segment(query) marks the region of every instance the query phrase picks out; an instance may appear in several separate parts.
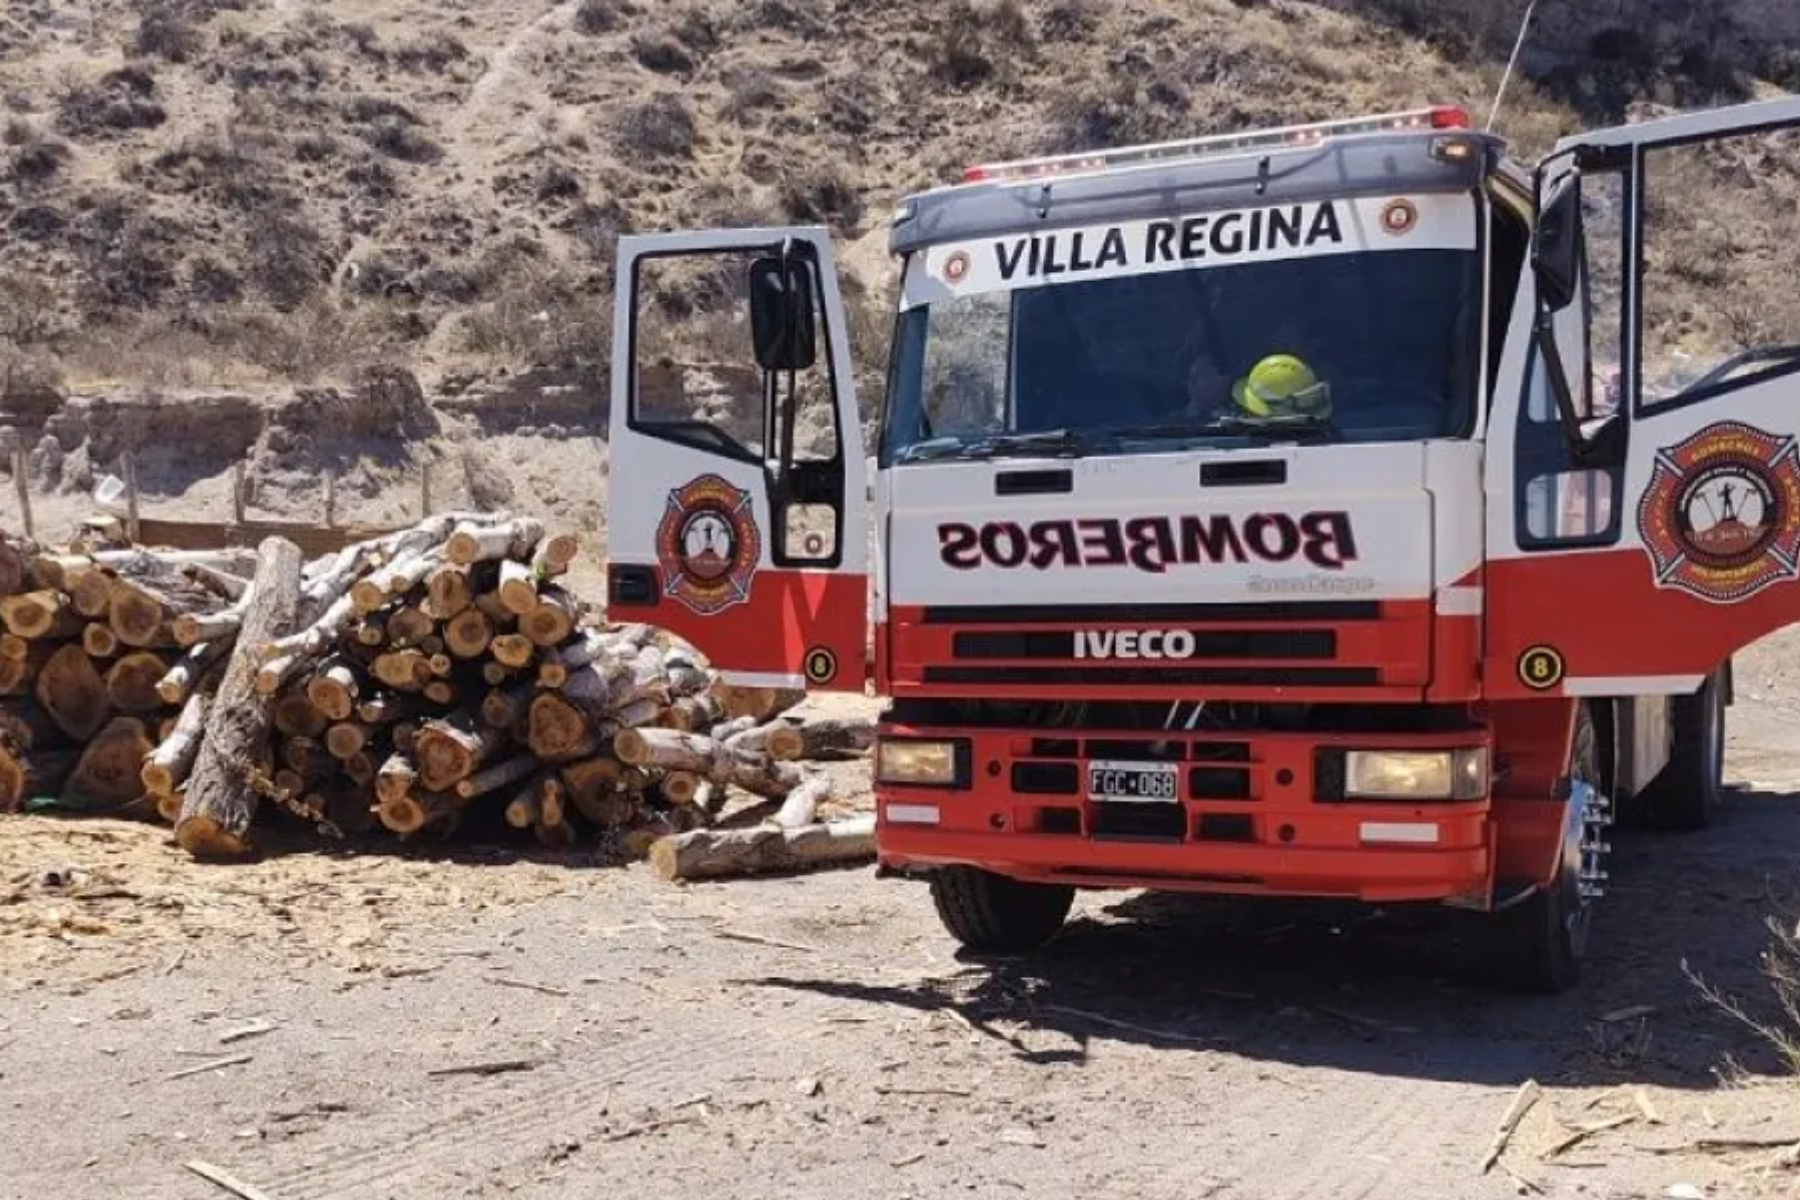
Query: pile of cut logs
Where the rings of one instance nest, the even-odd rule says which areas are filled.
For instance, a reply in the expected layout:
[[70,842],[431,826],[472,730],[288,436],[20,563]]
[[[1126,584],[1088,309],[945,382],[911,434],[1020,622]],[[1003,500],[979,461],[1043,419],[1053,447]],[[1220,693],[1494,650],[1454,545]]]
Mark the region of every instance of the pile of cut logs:
[[558,582],[579,549],[573,535],[550,535],[535,518],[450,513],[305,565],[292,542],[271,537],[256,552],[180,553],[139,549],[58,555],[0,540],[0,812],[46,797],[69,809],[161,816],[196,858],[233,858],[248,853],[258,810],[287,812],[335,838],[370,833],[447,837],[461,829],[528,830],[549,847],[588,841],[652,862],[666,878],[701,878],[871,857],[872,818],[819,822],[830,780],[798,762],[861,757],[873,739],[867,722],[795,722],[785,715],[799,694],[723,687],[688,648],[646,625],[603,626]]

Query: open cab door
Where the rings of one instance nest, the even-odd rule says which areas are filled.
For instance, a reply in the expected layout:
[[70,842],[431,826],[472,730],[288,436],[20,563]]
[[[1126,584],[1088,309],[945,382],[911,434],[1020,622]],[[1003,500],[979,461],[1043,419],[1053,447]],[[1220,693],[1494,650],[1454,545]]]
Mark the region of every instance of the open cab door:
[[846,320],[825,230],[796,228],[681,232],[619,239],[611,398],[608,605],[610,618],[662,626],[704,652],[728,684],[862,691],[867,668],[868,584],[867,487]]
[[1534,696],[1671,696],[1695,693],[1739,648],[1800,618],[1800,306],[1793,283],[1799,274],[1800,98],[1692,114],[1568,138],[1540,168],[1533,258],[1511,326],[1508,379],[1525,379],[1523,396],[1497,396],[1487,452],[1488,524],[1486,694],[1499,701]]

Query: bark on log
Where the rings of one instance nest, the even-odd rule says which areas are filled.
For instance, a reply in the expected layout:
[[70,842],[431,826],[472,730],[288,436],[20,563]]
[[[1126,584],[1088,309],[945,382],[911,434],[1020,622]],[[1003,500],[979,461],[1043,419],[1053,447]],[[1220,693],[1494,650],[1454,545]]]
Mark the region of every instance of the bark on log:
[[216,598],[190,585],[176,586],[174,580],[119,576],[112,580],[108,622],[126,646],[150,648],[169,644],[173,639],[171,623],[183,615],[213,612],[221,607]]
[[532,555],[531,564],[533,574],[540,580],[566,573],[581,548],[577,534],[563,533],[549,536],[540,540]]
[[857,719],[821,719],[806,722],[798,727],[800,742],[799,759],[814,761],[851,761],[867,755],[875,743],[875,723],[869,720]]
[[443,629],[443,637],[447,651],[456,658],[467,660],[477,658],[487,651],[494,636],[494,625],[485,613],[474,607],[469,607],[446,622]]
[[157,745],[142,765],[140,779],[146,791],[160,797],[174,795],[190,774],[203,739],[208,700],[196,694],[187,700],[172,732]]
[[249,581],[247,577],[219,570],[202,563],[190,563],[179,566],[179,571],[181,575],[230,603],[238,601],[248,591]]
[[528,754],[500,762],[478,771],[464,779],[457,781],[453,790],[461,799],[470,799],[495,791],[533,775],[540,769],[536,759]]
[[115,709],[126,714],[143,714],[152,712],[162,707],[163,701],[159,693],[159,684],[169,669],[169,664],[156,654],[146,651],[136,651],[121,658],[107,671],[105,685],[108,697]]
[[548,847],[560,847],[572,844],[575,839],[575,831],[567,816],[567,793],[559,778],[551,775],[541,778],[539,786],[538,820],[533,828],[538,841]]
[[424,710],[416,698],[388,692],[380,692],[358,703],[356,716],[367,725],[388,725],[417,716]]
[[84,651],[91,657],[102,659],[114,657],[120,651],[120,642],[116,634],[107,623],[94,622],[87,625],[82,632],[82,643]]
[[316,738],[321,736],[329,722],[324,714],[317,709],[303,691],[296,690],[282,693],[275,701],[273,708],[273,721],[276,729],[284,735]]
[[262,542],[245,612],[241,638],[230,659],[212,708],[210,726],[188,786],[176,832],[181,846],[196,857],[236,857],[249,851],[249,829],[258,801],[250,775],[264,759],[268,737],[269,706],[256,691],[256,648],[291,632],[298,616],[301,552],[293,543],[273,536]]
[[329,602],[321,615],[303,630],[277,641],[268,648],[267,653],[270,657],[294,656],[307,661],[315,660],[328,653],[332,647],[341,640],[357,621],[358,615],[348,596],[339,596]]
[[83,626],[82,619],[65,594],[55,591],[42,590],[0,598],[0,618],[9,632],[24,639],[66,639],[79,634]]
[[722,705],[711,695],[688,695],[673,700],[669,709],[669,723],[671,727],[688,732],[707,733],[723,714]]
[[89,620],[105,620],[109,614],[111,599],[111,580],[103,570],[96,567],[75,570],[65,573],[64,586],[76,611]]
[[521,670],[531,664],[536,648],[528,638],[521,634],[513,633],[496,636],[488,649],[494,660],[510,670]]
[[875,854],[875,822],[873,814],[825,824],[816,824],[794,829],[767,827],[739,830],[702,829],[658,840],[650,849],[650,865],[666,880],[716,878],[757,873],[803,870],[810,867],[872,860]]
[[207,641],[230,641],[238,635],[244,622],[245,608],[241,601],[236,605],[213,613],[188,613],[178,616],[170,627],[177,645],[188,647]]
[[184,704],[203,678],[223,659],[230,646],[224,642],[210,642],[199,644],[187,650],[184,654],[157,683],[156,690],[163,703],[173,706]]
[[521,830],[533,827],[538,821],[541,778],[534,776],[525,786],[517,791],[504,810],[504,818],[510,826]]
[[263,696],[272,696],[278,692],[291,680],[295,679],[306,667],[308,659],[297,653],[289,653],[265,660],[257,670],[254,681],[254,691]]
[[368,752],[360,752],[342,760],[342,769],[345,775],[359,786],[371,784],[376,779],[378,767],[373,757]]
[[356,704],[363,690],[363,679],[361,673],[349,659],[338,656],[324,662],[308,681],[305,689],[307,697],[329,721],[339,722],[349,720],[355,713]]
[[558,589],[545,589],[532,608],[520,615],[517,629],[535,645],[541,648],[556,646],[567,640],[574,631],[579,615],[579,608],[574,599]]
[[615,755],[628,765],[694,771],[718,783],[725,783],[762,796],[785,796],[801,783],[801,773],[790,763],[735,749],[703,736],[673,730],[650,728],[623,728],[613,740]]
[[344,721],[333,725],[327,730],[324,743],[328,753],[335,759],[346,761],[363,752],[370,740],[368,728],[355,721]]
[[447,719],[429,721],[421,728],[414,756],[418,765],[421,785],[427,792],[443,792],[470,775],[506,743],[506,735],[501,731],[486,729],[466,714],[459,713]]
[[394,752],[379,767],[375,782],[375,794],[384,803],[410,794],[418,782],[418,771],[412,759],[404,753]]
[[25,589],[30,572],[26,551],[23,547],[6,538],[0,538],[0,595],[15,594]]
[[534,754],[546,761],[560,761],[590,756],[598,749],[599,739],[580,710],[571,705],[557,693],[546,692],[537,696],[531,703],[527,723],[527,743]]
[[499,594],[502,605],[517,616],[524,616],[538,605],[539,599],[536,583],[528,564],[514,559],[506,559],[499,564]]
[[354,627],[354,639],[359,645],[372,648],[383,646],[387,642],[386,615],[378,612],[363,617]]
[[708,693],[714,681],[711,674],[684,658],[678,659],[671,656],[665,665],[670,695],[676,698],[696,696]]
[[808,777],[788,795],[775,817],[775,823],[780,827],[792,829],[815,824],[818,806],[832,796],[833,786],[830,776],[819,774]]
[[35,683],[35,694],[44,708],[71,739],[83,744],[93,737],[112,715],[104,681],[80,645],[68,644],[56,650],[39,671]]
[[473,605],[474,591],[470,581],[470,568],[462,565],[446,564],[434,569],[427,579],[427,596],[431,614],[438,622],[446,622],[466,611]]
[[63,791],[64,798],[102,807],[117,808],[137,800],[145,793],[142,772],[145,761],[155,748],[142,721],[133,717],[116,717],[86,747]]
[[0,813],[16,812],[28,799],[58,796],[78,761],[81,751],[70,749],[23,749],[0,742]]
[[301,736],[287,739],[281,747],[279,759],[290,769],[309,779],[325,779],[342,772],[340,761],[332,756],[321,742],[313,737]]
[[512,557],[525,557],[530,555],[544,535],[544,527],[541,521],[527,517],[519,517],[499,524],[480,525],[470,522],[461,523],[446,542],[446,556],[451,563],[463,565]]
[[475,597],[474,606],[486,616],[497,632],[511,629],[516,620],[516,616],[504,607],[497,589],[489,591],[478,591]]

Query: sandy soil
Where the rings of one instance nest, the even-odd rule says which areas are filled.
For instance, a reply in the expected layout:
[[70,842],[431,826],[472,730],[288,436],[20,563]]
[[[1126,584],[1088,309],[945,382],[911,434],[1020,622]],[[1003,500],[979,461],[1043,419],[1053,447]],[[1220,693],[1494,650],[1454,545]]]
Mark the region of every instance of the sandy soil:
[[[1474,985],[1465,926],[1443,915],[1101,895],[1084,898],[1067,933],[1036,960],[981,964],[959,960],[920,887],[856,869],[797,878],[682,887],[573,855],[539,859],[501,850],[349,857],[300,848],[241,868],[201,869],[180,861],[159,829],[107,822],[8,821],[0,840],[0,1197],[203,1197],[223,1194],[183,1168],[194,1159],[218,1165],[277,1199],[596,1195],[624,1185],[641,1197],[1103,1196],[1304,1200],[1376,1196],[1507,1197],[1529,1184],[1551,1196],[1596,1197],[1791,1195],[1795,1178],[1767,1147],[1700,1151],[1701,1140],[1800,1141],[1800,1096],[1763,1038],[1704,997],[1701,980],[1767,1017],[1770,1003],[1756,960],[1793,881],[1791,848],[1800,838],[1800,763],[1791,732],[1800,634],[1786,634],[1742,659],[1730,768],[1736,784],[1725,823],[1702,836],[1623,835],[1587,983],[1551,1001],[1493,997]],[[1508,1100],[1527,1078],[1547,1089],[1495,1170],[1478,1166]],[[839,777],[852,805],[867,798],[859,765]],[[1556,1155],[1552,1148],[1586,1125],[1604,1126]],[[497,1074],[444,1073],[501,1063]]]

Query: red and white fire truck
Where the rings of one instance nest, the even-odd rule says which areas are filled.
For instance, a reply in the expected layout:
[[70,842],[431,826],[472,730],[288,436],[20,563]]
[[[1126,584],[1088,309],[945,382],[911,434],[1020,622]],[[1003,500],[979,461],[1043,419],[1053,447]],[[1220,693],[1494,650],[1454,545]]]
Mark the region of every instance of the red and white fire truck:
[[[851,325],[826,232],[813,228],[676,232],[620,239],[611,416],[610,611],[686,637],[735,685],[864,691],[887,697],[874,765],[882,871],[926,876],[948,931],[976,950],[1027,950],[1056,933],[1077,889],[1122,888],[1447,904],[1480,912],[1506,980],[1551,991],[1574,981],[1605,870],[1611,820],[1699,828],[1719,801],[1731,653],[1800,615],[1800,345],[1708,342],[1694,321],[1650,321],[1667,247],[1704,214],[1704,186],[1746,186],[1715,161],[1721,148],[1800,126],[1800,99],[1781,99],[1574,136],[1530,166],[1451,107],[983,167],[898,205],[889,238],[901,275],[888,374],[870,455],[851,362]],[[1724,303],[1732,264],[1721,262],[1700,303]],[[1666,358],[1715,361],[1671,385]],[[1777,237],[1800,235],[1790,203],[1770,215]],[[1657,190],[1679,176],[1679,205]]]

